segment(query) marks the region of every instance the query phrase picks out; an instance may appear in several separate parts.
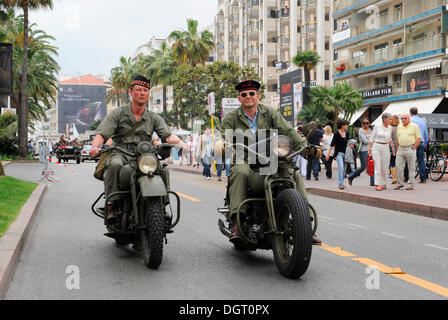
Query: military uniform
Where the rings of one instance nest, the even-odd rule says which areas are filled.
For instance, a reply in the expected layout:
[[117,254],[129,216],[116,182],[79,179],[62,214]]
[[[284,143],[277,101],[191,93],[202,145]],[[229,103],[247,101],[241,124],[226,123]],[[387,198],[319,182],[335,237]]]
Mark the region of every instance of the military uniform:
[[[271,108],[262,105],[258,105],[257,126],[257,132],[260,130],[277,129],[279,135],[285,135],[291,139],[294,150],[298,150],[307,143],[302,138],[286,121],[278,112]],[[247,198],[247,190],[250,179],[253,179],[253,172],[248,163],[237,164],[234,160],[230,169],[229,190],[229,195],[231,200],[230,205],[230,215],[229,220],[237,211],[239,204]],[[241,129],[247,136],[252,133],[250,124],[241,106],[240,108],[230,113],[223,121],[220,127],[220,136],[217,140],[224,140],[233,145],[233,135],[230,137],[226,137],[226,129],[236,130]],[[299,172],[296,172],[295,180],[297,186],[297,190],[303,194],[307,198],[306,190]],[[255,141],[255,135],[247,139],[250,141]]]
[[[156,132],[163,142],[171,133],[163,119],[157,114],[146,109],[139,121],[144,121],[145,123],[137,128],[137,130],[123,141],[122,138],[136,126],[137,122],[131,108],[131,104],[113,110],[102,122],[96,134],[101,134],[106,142],[111,137],[113,141],[113,146],[117,146],[135,152],[135,148],[139,142],[144,141],[152,142],[153,133]],[[127,156],[118,151],[114,150],[106,163],[106,168],[104,174],[104,183],[106,196],[111,193],[119,190],[119,172],[124,163],[128,160]],[[114,197],[109,200],[113,201],[118,199]]]

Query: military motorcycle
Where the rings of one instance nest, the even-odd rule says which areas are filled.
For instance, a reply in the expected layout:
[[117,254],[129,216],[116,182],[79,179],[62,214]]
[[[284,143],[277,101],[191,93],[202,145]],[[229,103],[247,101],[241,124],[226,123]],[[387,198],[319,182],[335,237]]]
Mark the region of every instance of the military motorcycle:
[[[269,153],[274,154],[275,158],[267,154],[257,153],[258,146],[253,147],[238,143],[233,145],[239,146],[256,155],[258,159],[262,160],[251,166],[255,174],[254,181],[249,182],[247,199],[239,205],[235,220],[242,238],[232,242],[234,246],[239,251],[254,251],[258,249],[273,250],[275,263],[281,275],[294,279],[301,277],[306,271],[310,262],[312,250],[312,236],[317,228],[317,216],[314,209],[296,188],[298,182],[296,162],[292,159],[297,155],[305,151],[307,146],[291,154],[292,146],[291,140],[285,136],[277,136],[270,139]],[[229,186],[228,184],[224,207],[218,208],[218,212],[226,216],[227,226],[220,218],[218,223],[221,233],[230,238],[233,223],[228,218],[229,212]],[[278,161],[277,171],[261,175],[259,171],[273,160]],[[241,211],[245,206],[245,213]],[[258,143],[266,143],[266,140]]]
[[[161,144],[156,147],[147,141],[138,143],[135,148],[124,149],[119,147],[105,147],[96,157],[113,150],[123,153],[129,159],[120,170],[119,179],[120,190],[112,193],[105,197],[105,193],[101,194],[92,205],[91,209],[95,215],[103,219],[107,230],[106,236],[115,239],[117,246],[122,246],[133,243],[134,247],[142,250],[145,265],[150,268],[155,269],[159,267],[162,261],[164,242],[167,243],[167,234],[173,232],[173,228],[178,224],[180,217],[180,198],[176,193],[170,190],[169,172],[165,165],[162,161],[170,156],[172,144]],[[115,202],[115,210],[117,218],[114,223],[107,221],[104,207],[96,207],[102,198],[105,204],[113,196],[119,196],[120,200]],[[174,215],[170,201],[170,194],[175,198],[176,210]]]

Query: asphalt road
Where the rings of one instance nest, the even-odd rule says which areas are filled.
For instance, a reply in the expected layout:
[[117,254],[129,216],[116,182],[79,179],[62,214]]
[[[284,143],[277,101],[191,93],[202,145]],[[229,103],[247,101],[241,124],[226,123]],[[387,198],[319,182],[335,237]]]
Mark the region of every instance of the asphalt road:
[[[93,178],[94,163],[77,164],[71,162],[66,166],[52,165],[57,180],[50,183],[7,294],[6,299],[252,299],[448,299],[448,222],[406,214],[340,201],[312,196],[310,198],[320,217],[318,235],[325,244],[321,247],[314,246],[309,270],[298,280],[290,280],[283,277],[277,271],[271,251],[238,252],[218,230],[217,221],[221,217],[215,209],[223,203],[225,182],[206,181],[203,176],[171,172],[172,189],[182,194],[182,217],[173,234],[169,235],[161,267],[157,270],[148,269],[143,263],[141,256],[128,247],[117,248],[113,240],[104,236],[103,222],[90,211],[90,205],[102,191],[102,183]],[[35,164],[11,164],[5,168],[8,175],[32,181],[40,180],[40,166]],[[382,264],[382,271],[395,273],[374,272],[368,267],[373,261]],[[79,270],[79,289],[70,285]]]

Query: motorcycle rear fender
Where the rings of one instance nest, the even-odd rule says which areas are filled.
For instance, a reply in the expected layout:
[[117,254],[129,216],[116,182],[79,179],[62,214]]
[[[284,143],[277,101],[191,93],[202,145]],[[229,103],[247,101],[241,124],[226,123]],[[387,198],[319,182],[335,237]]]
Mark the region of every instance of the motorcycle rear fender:
[[157,175],[151,176],[153,177],[144,176],[138,179],[138,183],[143,197],[166,196],[167,192],[166,187],[161,177]]

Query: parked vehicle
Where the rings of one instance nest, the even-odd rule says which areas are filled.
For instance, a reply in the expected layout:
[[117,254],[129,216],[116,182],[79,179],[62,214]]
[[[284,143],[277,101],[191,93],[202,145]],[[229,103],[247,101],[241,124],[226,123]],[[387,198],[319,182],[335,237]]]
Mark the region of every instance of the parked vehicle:
[[[237,250],[255,250],[260,249],[273,250],[275,264],[282,275],[288,278],[298,278],[305,273],[310,263],[312,250],[312,236],[317,226],[317,216],[302,194],[296,190],[296,178],[295,174],[296,162],[292,160],[296,155],[304,151],[306,147],[290,155],[292,144],[290,139],[285,136],[278,136],[271,139],[272,151],[278,158],[278,168],[276,172],[269,175],[259,175],[262,164],[251,165],[251,169],[259,176],[258,182],[249,186],[248,198],[240,204],[235,220],[238,225],[239,231],[242,239],[232,243]],[[232,222],[227,220],[228,226],[220,219],[218,223],[220,231],[229,239],[232,229]],[[261,150],[257,148],[252,149],[243,144],[235,143],[250,152],[254,152],[265,164],[269,164],[270,158],[253,150]],[[218,212],[228,217],[229,209],[229,185],[227,189],[224,207],[218,208]],[[242,215],[241,208],[246,205],[246,212]]]
[[[158,268],[162,261],[164,242],[168,233],[172,233],[180,218],[180,198],[176,193],[170,190],[169,172],[165,165],[162,161],[170,156],[172,144],[161,144],[155,148],[150,142],[139,142],[134,152],[116,147],[106,147],[97,156],[112,150],[118,151],[129,157],[129,161],[121,169],[119,178],[120,182],[120,191],[114,192],[105,197],[103,192],[92,205],[93,213],[103,219],[108,231],[105,235],[114,239],[118,247],[132,243],[136,245],[141,244],[145,266],[152,268]],[[116,197],[118,194],[121,198],[115,208],[117,217],[116,222],[109,223],[105,216],[105,209],[95,207],[103,197],[106,204],[111,197]],[[170,202],[170,194],[176,199],[176,217],[173,223],[174,216]]]
[[98,158],[94,159],[91,158],[89,154],[92,148],[92,145],[85,144],[87,145],[84,145],[81,151],[81,161],[83,162],[87,160],[91,160],[97,162],[100,160]]

